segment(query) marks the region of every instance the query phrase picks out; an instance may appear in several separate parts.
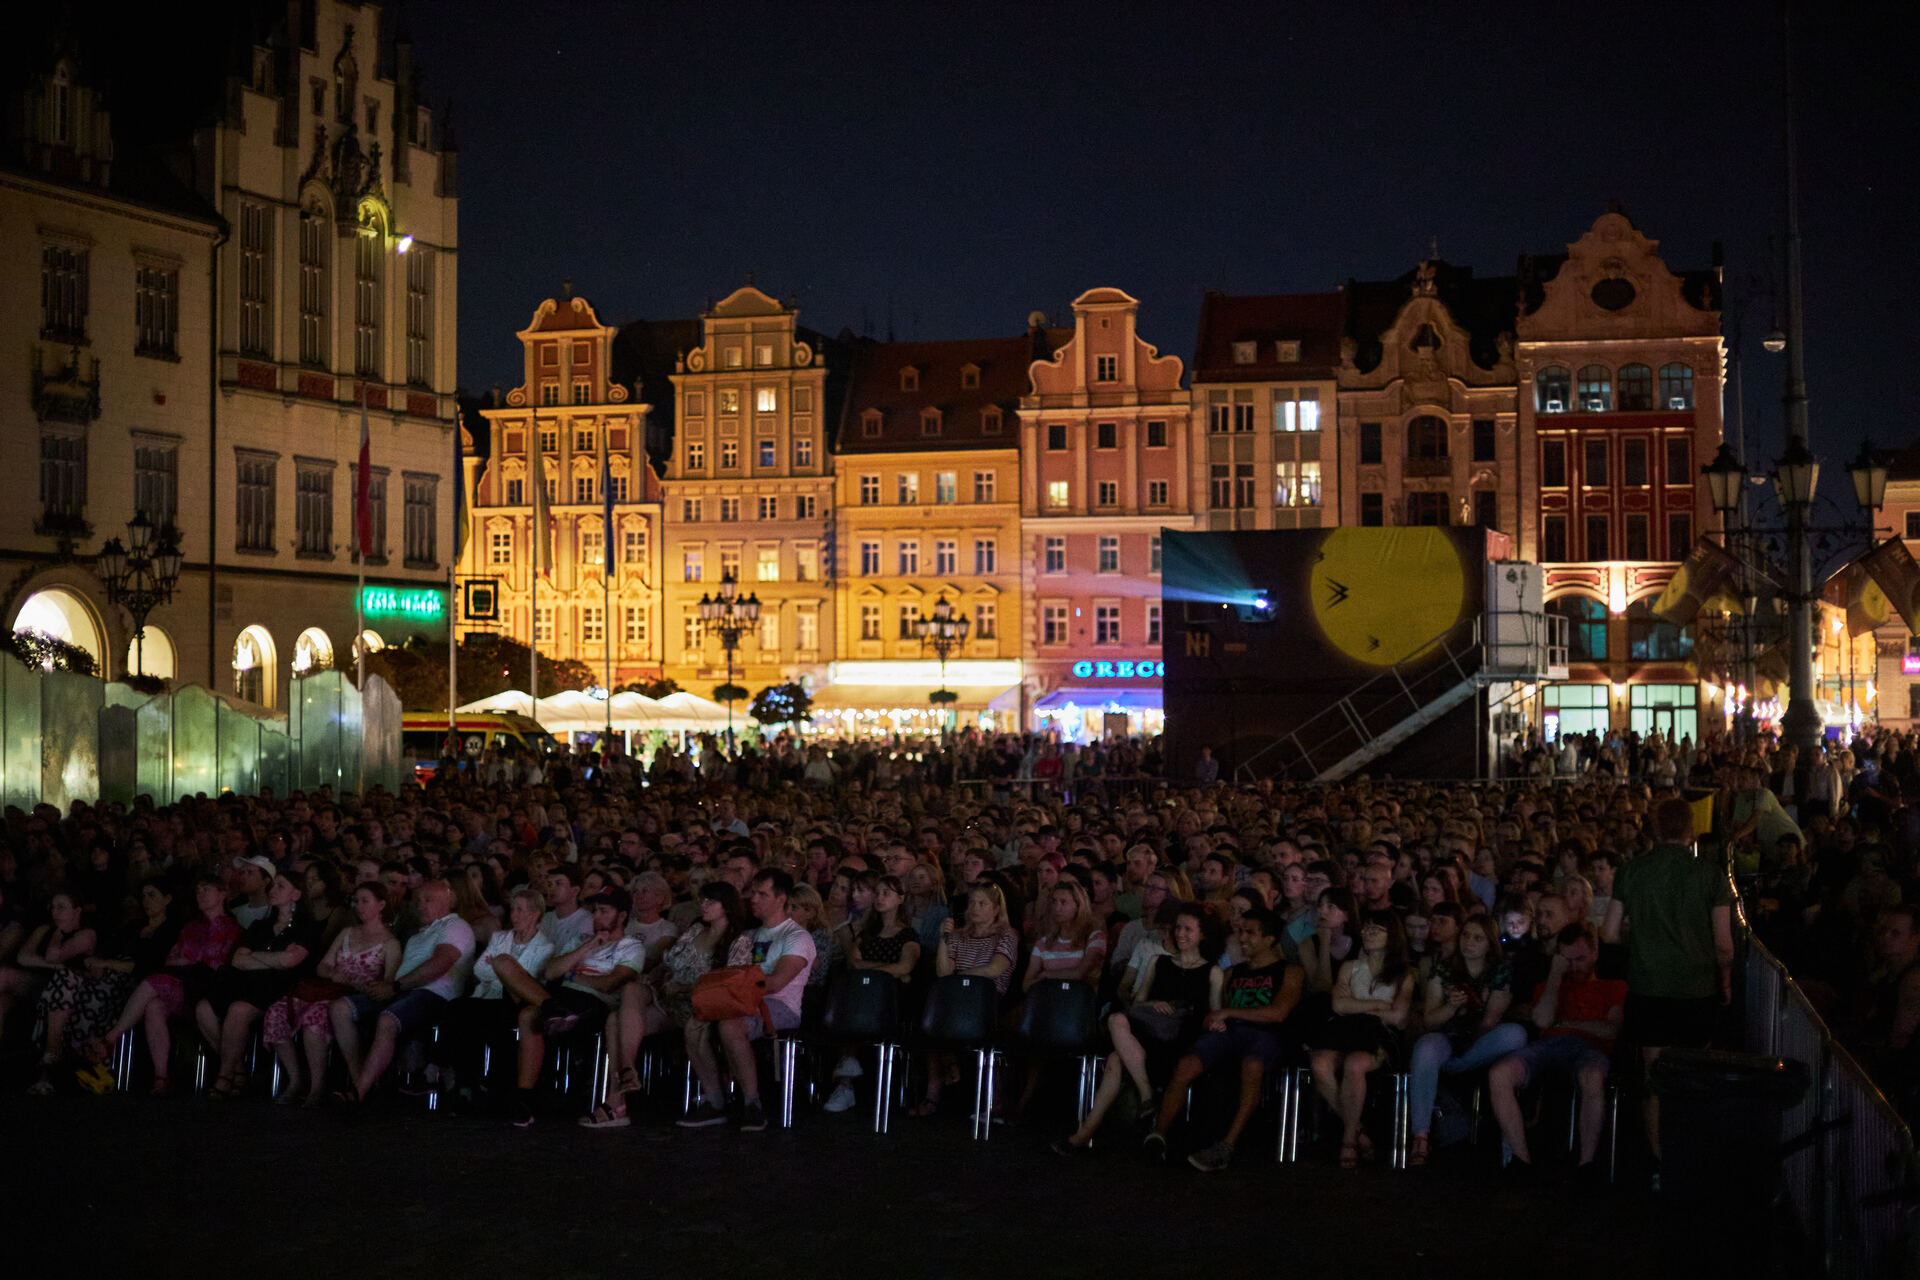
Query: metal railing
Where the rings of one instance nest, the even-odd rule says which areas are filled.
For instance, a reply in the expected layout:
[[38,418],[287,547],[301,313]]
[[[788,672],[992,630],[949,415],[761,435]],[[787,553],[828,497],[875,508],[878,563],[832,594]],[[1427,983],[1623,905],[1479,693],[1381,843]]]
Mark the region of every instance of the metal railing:
[[1782,1132],[1788,1137],[1781,1166],[1787,1202],[1814,1249],[1825,1275],[1865,1280],[1920,1275],[1920,1165],[1911,1128],[1857,1062],[1837,1041],[1787,970],[1756,938],[1747,940],[1743,1000],[1746,1049],[1804,1063],[1812,1083],[1804,1099],[1783,1114]]

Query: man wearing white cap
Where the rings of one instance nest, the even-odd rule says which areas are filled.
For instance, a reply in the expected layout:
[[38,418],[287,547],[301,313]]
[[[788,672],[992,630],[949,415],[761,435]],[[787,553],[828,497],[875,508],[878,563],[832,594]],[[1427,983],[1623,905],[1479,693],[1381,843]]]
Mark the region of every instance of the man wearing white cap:
[[228,908],[244,930],[270,914],[273,909],[268,900],[268,890],[276,871],[272,862],[262,854],[232,858],[234,872],[233,883],[240,899]]

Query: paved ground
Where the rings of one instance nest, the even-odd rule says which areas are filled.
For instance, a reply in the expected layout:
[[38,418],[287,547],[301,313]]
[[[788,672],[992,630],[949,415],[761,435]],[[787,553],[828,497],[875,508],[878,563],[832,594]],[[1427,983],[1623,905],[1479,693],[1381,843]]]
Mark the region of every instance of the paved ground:
[[[1468,1156],[1407,1174],[1374,1167],[1343,1173],[1319,1159],[1281,1168],[1251,1149],[1224,1175],[1147,1166],[1127,1147],[1068,1162],[1050,1152],[1039,1130],[998,1130],[988,1145],[969,1142],[963,1119],[901,1120],[885,1139],[869,1133],[858,1110],[842,1118],[810,1113],[793,1132],[679,1131],[661,1117],[624,1132],[591,1133],[558,1116],[523,1132],[477,1117],[429,1116],[397,1101],[354,1114],[279,1109],[256,1100],[222,1103],[119,1097],[34,1097],[0,1096],[0,1144],[14,1189],[3,1198],[6,1236],[24,1239],[28,1264],[7,1275],[77,1277],[108,1270],[158,1275],[563,1277],[613,1275],[1163,1276],[1526,1277],[1716,1275],[1732,1270],[1714,1227],[1639,1194],[1587,1190],[1553,1177],[1523,1188]],[[1754,1276],[1801,1274],[1774,1255],[1739,1268]]]

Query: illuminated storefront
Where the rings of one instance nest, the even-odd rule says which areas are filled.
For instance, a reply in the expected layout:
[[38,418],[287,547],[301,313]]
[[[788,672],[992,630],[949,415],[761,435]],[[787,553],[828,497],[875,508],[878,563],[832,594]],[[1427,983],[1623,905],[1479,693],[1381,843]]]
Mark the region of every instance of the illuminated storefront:
[[1153,736],[1163,731],[1165,718],[1162,691],[1165,663],[1157,660],[1082,660],[1075,661],[1069,669],[1072,683],[1051,689],[1034,700],[1034,713],[1038,728],[1058,732],[1064,741],[1085,742],[1112,736]]

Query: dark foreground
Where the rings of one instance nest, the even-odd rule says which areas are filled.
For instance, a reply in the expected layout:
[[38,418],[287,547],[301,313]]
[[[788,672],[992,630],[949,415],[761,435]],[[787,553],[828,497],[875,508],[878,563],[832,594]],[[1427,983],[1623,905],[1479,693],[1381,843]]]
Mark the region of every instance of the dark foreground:
[[1249,1146],[1223,1175],[1149,1166],[1119,1145],[1071,1163],[1051,1153],[1038,1130],[998,1130],[985,1146],[968,1141],[964,1120],[899,1120],[885,1139],[868,1132],[861,1108],[841,1118],[808,1113],[793,1132],[681,1131],[657,1117],[626,1131],[589,1132],[558,1116],[522,1132],[484,1119],[429,1116],[394,1102],[357,1114],[284,1110],[263,1103],[68,1097],[38,1098],[0,1097],[0,1139],[9,1175],[4,1273],[22,1277],[120,1274],[246,1276],[345,1275],[514,1277],[752,1275],[1071,1277],[1154,1275],[1345,1277],[1659,1276],[1685,1274],[1796,1275],[1776,1252],[1736,1261],[1726,1253],[1727,1233],[1640,1192],[1592,1190],[1549,1175],[1525,1187],[1482,1165],[1484,1154],[1441,1153],[1426,1171],[1338,1170],[1318,1158],[1283,1168]]

